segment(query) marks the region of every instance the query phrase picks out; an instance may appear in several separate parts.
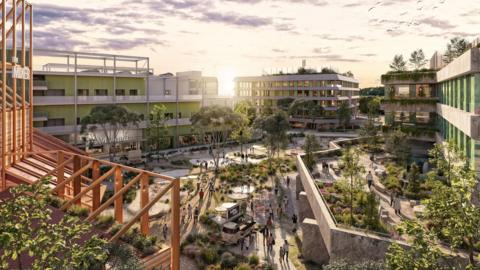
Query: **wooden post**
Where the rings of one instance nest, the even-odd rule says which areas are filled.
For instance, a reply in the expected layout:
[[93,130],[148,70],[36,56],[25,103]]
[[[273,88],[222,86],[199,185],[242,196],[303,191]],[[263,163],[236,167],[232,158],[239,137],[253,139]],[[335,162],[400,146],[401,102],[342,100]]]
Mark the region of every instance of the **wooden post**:
[[[12,145],[13,153],[17,153],[17,112],[18,114],[17,107],[17,79],[13,77],[12,84],[12,96],[13,100],[12,119]],[[12,40],[12,57],[16,58],[17,56],[16,34],[17,14],[16,8],[17,6],[16,0],[12,0],[12,10],[13,15],[12,26],[13,31]],[[16,155],[12,155],[11,163],[15,163],[18,157]],[[16,65],[19,63],[12,63],[12,65]]]
[[171,191],[171,209],[172,213],[171,224],[171,270],[180,270],[180,180],[175,178]]
[[[61,164],[64,162],[64,153],[61,151],[60,150],[57,154],[57,167],[58,165],[57,174],[57,185],[61,183],[65,180],[64,177],[64,165]],[[57,194],[60,198],[64,198],[65,194],[65,186],[64,186],[59,189]]]
[[[115,198],[114,205],[114,213],[115,219],[119,224],[123,223],[123,194],[116,199]],[[115,172],[115,176],[114,193],[115,193],[119,192],[123,185],[123,180],[122,171],[120,167],[116,167]]]
[[[142,209],[148,204],[149,200],[149,177],[148,175],[144,173],[141,177],[141,187],[140,208]],[[147,235],[149,234],[149,215],[148,210],[146,213],[142,215],[140,220],[141,224],[140,225],[142,234],[146,236]]]
[[[81,189],[81,174],[80,174],[73,179],[73,197],[80,193]],[[80,157],[81,156],[75,155],[73,158],[73,171],[74,173],[78,171],[82,168],[82,161]],[[74,203],[81,206],[81,199],[76,202]]]
[[6,96],[7,86],[7,70],[6,63],[7,65],[6,40],[6,1],[4,0],[0,3],[2,3],[2,39],[1,43],[2,51],[2,68],[2,109],[1,136],[1,163],[1,170],[2,174],[1,176],[2,185],[0,190],[6,190],[6,181],[5,177],[7,162],[6,163],[7,143],[7,133],[6,131],[7,127],[6,122],[7,124],[7,105],[6,101],[7,95]]
[[33,15],[33,8],[31,4],[29,6],[30,17],[29,15],[29,26],[30,24],[29,31],[29,67],[30,71],[29,84],[29,122],[29,140],[30,150],[33,150],[33,109],[34,111],[33,104]]
[[[98,185],[92,189],[92,212],[96,210],[100,205],[100,189],[101,185]],[[95,181],[100,177],[100,165],[98,161],[96,160],[94,160],[92,166],[92,180]]]

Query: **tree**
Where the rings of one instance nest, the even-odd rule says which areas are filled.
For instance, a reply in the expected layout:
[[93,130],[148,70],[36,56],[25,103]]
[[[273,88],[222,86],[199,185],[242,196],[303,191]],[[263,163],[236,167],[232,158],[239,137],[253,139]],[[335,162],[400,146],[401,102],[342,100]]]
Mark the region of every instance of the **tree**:
[[276,152],[280,153],[280,151],[287,142],[288,141],[287,132],[289,130],[290,126],[286,113],[282,111],[276,111],[271,115],[262,117],[257,119],[254,125],[257,129],[262,130],[265,136],[265,143],[269,150],[270,168],[271,170],[271,163],[275,153]]
[[399,129],[396,129],[387,134],[385,142],[385,150],[392,155],[395,161],[405,166],[410,157],[411,150],[410,146],[408,142],[408,135]]
[[435,234],[450,243],[453,248],[465,248],[469,255],[469,259],[471,266],[476,266],[475,255],[476,244],[480,241],[480,209],[474,202],[475,200],[474,196],[478,196],[476,189],[477,184],[475,171],[472,170],[466,158],[460,157],[458,162],[454,163],[450,177],[449,186],[444,184],[440,180],[436,182],[429,199],[425,200],[425,211],[424,216],[429,220],[431,224],[430,228]]
[[277,107],[281,110],[286,111],[284,112],[289,112],[289,111],[291,104],[296,100],[292,98],[282,98],[277,101]]
[[469,46],[468,42],[464,39],[462,38],[456,37],[451,39],[447,45],[447,48],[444,54],[444,59],[443,57],[444,62],[448,64],[468,50]]
[[350,196],[349,200],[350,208],[350,225],[354,225],[353,209],[354,195],[358,193],[361,188],[362,184],[362,180],[361,175],[365,170],[363,166],[359,162],[360,158],[360,154],[358,150],[351,147],[347,147],[343,152],[342,156],[340,160],[344,167],[342,171],[344,179],[347,184],[347,191]]
[[411,193],[417,196],[420,191],[420,184],[421,186],[420,177],[420,170],[418,166],[414,163],[410,166],[410,170],[407,175],[408,184],[407,186],[407,190]]
[[405,59],[404,61],[403,55],[395,55],[393,60],[391,64],[390,63],[390,68],[394,71],[406,71],[407,69],[407,65]]
[[338,120],[340,125],[343,126],[344,130],[346,130],[346,128],[350,123],[352,117],[351,112],[351,110],[348,102],[342,102],[340,106],[337,110],[337,114]]
[[234,112],[238,113],[245,116],[248,120],[248,126],[251,126],[254,122],[257,116],[256,109],[252,102],[248,100],[243,100],[235,104],[234,108]]
[[412,241],[410,248],[405,248],[394,242],[390,246],[386,255],[386,261],[387,269],[396,270],[413,270],[447,269],[441,265],[442,252],[436,246],[436,239],[435,235],[425,230],[422,224],[417,221],[405,221],[397,227],[397,231],[401,234],[407,234]]
[[[137,113],[129,112],[126,108],[116,105],[103,105],[101,106],[97,106],[92,109],[89,115],[85,116],[81,121],[82,134],[83,133],[87,132],[90,137],[100,145],[104,144],[109,147],[109,157],[111,162],[115,158],[116,152],[115,148],[122,137],[126,134],[128,130],[138,126],[143,117]],[[104,137],[99,137],[97,133],[99,127],[103,136]]]
[[433,148],[429,152],[429,161],[436,169],[436,175],[430,174],[430,177],[444,176],[445,178],[444,182],[448,185],[450,185],[452,179],[457,178],[463,168],[458,166],[458,164],[463,164],[466,159],[464,154],[456,145],[454,141],[450,140],[445,143],[435,144]]
[[170,142],[169,137],[169,132],[166,124],[167,120],[165,116],[166,108],[164,105],[154,105],[154,106],[150,113],[150,121],[149,126],[146,131],[147,131],[147,140],[150,147],[157,151],[157,156],[160,150],[168,146]]
[[231,134],[231,138],[236,141],[240,144],[240,153],[243,154],[243,145],[249,141],[252,137],[252,131],[253,133],[252,127],[248,126],[249,120],[244,116],[242,116],[242,119],[236,126],[233,130]]
[[302,115],[302,117],[306,119],[309,118],[312,124],[314,124],[315,118],[322,116],[324,111],[323,107],[321,105],[317,105],[314,100],[296,99],[291,103],[288,111],[289,111],[290,115]]
[[425,57],[424,53],[422,49],[417,49],[419,50],[416,50],[411,53],[409,61],[415,70],[418,70],[426,65],[427,61]]
[[[22,185],[9,189],[12,198],[0,199],[0,257],[0,268],[9,269],[9,260],[15,264],[14,268],[21,269],[28,267],[32,269],[97,269],[107,258],[105,246],[106,242],[95,235],[86,241],[82,242],[81,237],[90,233],[90,224],[79,221],[76,217],[66,215],[57,222],[52,222],[52,211],[48,204],[50,191],[49,184],[49,179],[43,179],[31,185]],[[22,265],[21,254],[26,254],[33,258],[31,266]]]
[[312,169],[315,164],[314,152],[319,150],[321,146],[318,141],[315,135],[311,134],[309,134],[305,136],[305,142],[303,146],[302,147],[305,152],[305,163],[310,170]]
[[213,160],[215,168],[215,172],[217,172],[219,167],[220,162],[219,162],[225,151],[225,145],[229,137],[230,132],[240,123],[244,120],[241,115],[233,111],[231,108],[219,106],[202,107],[198,112],[193,115],[190,120],[194,126],[198,129],[202,137],[210,146],[209,152]]

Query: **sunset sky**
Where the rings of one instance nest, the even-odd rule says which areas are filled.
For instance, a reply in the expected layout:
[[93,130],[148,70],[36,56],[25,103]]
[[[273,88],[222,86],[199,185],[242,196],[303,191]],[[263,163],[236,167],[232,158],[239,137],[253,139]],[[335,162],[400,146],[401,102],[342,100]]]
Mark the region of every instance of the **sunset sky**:
[[203,71],[205,75],[218,76],[222,84],[231,76],[256,75],[280,68],[296,68],[301,65],[301,60],[306,58],[308,67],[332,67],[342,72],[351,70],[360,81],[362,87],[380,85],[379,76],[388,69],[388,64],[396,53],[403,53],[406,57],[414,49],[423,48],[428,59],[437,50],[444,50],[448,39],[454,36],[461,36],[469,40],[480,35],[480,0],[315,0],[101,0],[63,0],[59,1],[30,0],[34,6],[35,44],[36,48],[60,49],[127,54],[150,57],[151,64],[157,73],[197,70]]

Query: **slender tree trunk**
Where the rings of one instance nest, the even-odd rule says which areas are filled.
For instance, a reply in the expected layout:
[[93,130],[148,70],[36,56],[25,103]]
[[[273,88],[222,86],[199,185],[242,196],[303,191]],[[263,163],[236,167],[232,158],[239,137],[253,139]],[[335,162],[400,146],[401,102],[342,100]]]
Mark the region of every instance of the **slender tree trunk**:
[[350,176],[350,213],[351,220],[350,222],[352,226],[354,222],[353,217],[353,176]]

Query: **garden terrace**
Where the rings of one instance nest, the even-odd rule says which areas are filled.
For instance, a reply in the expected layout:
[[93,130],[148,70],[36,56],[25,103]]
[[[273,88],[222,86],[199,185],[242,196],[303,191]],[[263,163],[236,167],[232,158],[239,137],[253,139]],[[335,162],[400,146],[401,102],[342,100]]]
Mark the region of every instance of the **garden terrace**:
[[419,83],[417,82],[428,83],[436,83],[436,70],[416,70],[414,71],[394,71],[386,73],[381,76],[381,80],[382,84],[386,85],[391,84],[408,84],[408,82],[412,82]]
[[392,112],[398,111],[411,112],[419,112],[436,113],[436,103],[438,102],[438,98],[396,98],[394,99],[383,99],[381,103],[381,109],[385,111]]

